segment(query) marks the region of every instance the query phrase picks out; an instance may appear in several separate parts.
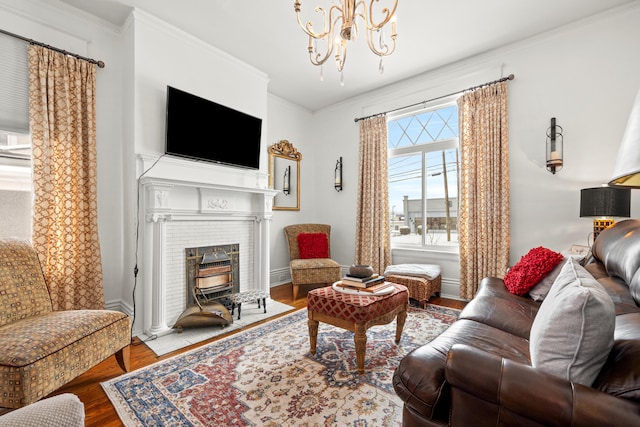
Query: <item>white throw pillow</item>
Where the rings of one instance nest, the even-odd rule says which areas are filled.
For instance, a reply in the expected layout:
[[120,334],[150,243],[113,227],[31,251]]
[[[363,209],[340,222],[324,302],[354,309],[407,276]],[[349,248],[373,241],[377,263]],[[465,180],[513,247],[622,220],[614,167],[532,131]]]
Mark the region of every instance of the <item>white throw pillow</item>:
[[615,318],[615,311],[613,302],[605,290],[576,260],[569,258],[562,268],[540,308],[533,323],[530,334],[530,353],[532,366],[579,384],[591,386],[605,362],[613,345]]

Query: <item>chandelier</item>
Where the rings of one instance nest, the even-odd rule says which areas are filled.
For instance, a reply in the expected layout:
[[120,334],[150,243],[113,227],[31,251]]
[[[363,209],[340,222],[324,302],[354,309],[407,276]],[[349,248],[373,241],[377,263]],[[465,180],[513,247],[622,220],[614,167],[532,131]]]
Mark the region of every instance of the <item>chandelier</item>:
[[[309,43],[308,50],[311,63],[317,66],[321,66],[321,80],[322,76],[322,66],[335,50],[335,61],[342,80],[342,73],[347,54],[347,41],[356,39],[359,30],[357,21],[359,17],[364,24],[367,44],[372,52],[380,57],[379,72],[384,72],[382,57],[389,55],[394,52],[396,39],[396,21],[395,14],[397,6],[397,0],[393,0],[392,8],[378,6],[381,0],[369,0],[369,5],[364,4],[366,0],[338,0],[327,10],[320,6],[316,6],[315,12],[322,15],[322,28],[319,32],[314,31],[313,23],[309,21],[304,26],[300,18],[301,0],[295,0],[294,6],[298,23],[302,29],[309,37]],[[391,42],[387,44],[382,27],[391,22]]]

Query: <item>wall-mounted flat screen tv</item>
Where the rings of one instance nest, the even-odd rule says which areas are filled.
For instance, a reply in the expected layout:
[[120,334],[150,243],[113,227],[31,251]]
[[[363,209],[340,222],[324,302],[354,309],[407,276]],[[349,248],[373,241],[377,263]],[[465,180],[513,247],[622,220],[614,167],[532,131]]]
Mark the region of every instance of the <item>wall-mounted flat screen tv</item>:
[[258,118],[167,85],[166,116],[166,131],[165,150],[166,154],[250,169],[259,169],[262,120]]

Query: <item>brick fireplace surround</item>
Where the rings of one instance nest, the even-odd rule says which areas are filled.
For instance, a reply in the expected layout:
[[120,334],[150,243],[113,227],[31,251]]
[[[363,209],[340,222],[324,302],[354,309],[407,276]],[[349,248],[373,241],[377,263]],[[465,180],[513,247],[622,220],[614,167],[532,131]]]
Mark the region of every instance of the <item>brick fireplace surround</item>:
[[141,224],[140,251],[143,255],[140,279],[143,286],[143,298],[142,329],[145,334],[162,336],[169,333],[174,323],[187,306],[186,287],[185,248],[237,243],[241,252],[239,270],[239,292],[254,290],[269,291],[269,255],[270,225],[273,197],[278,192],[267,188],[268,175],[257,171],[214,165],[168,157],[164,157],[153,167],[156,158],[139,155],[141,171],[147,171],[140,180]]

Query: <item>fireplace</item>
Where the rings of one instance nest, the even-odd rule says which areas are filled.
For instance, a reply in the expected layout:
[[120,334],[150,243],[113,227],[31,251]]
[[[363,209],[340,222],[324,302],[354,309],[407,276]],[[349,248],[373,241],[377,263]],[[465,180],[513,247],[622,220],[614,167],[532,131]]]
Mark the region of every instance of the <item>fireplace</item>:
[[[236,168],[224,168],[171,158],[163,158],[156,166],[157,157],[140,155],[140,170],[149,170],[140,180],[145,195],[142,207],[144,225],[141,238],[143,263],[140,273],[142,288],[138,295],[141,309],[133,328],[148,335],[162,335],[172,332],[171,326],[194,300],[191,292],[186,289],[187,266],[185,261],[186,249],[230,245],[242,250],[242,257],[237,256],[240,251],[232,248],[226,251],[231,259],[231,272],[222,271],[219,278],[207,265],[199,278],[203,289],[225,285],[230,273],[232,282],[230,293],[258,290],[269,292],[269,243],[273,196],[278,192],[268,188],[268,174]],[[217,292],[203,292],[206,296],[215,297]],[[235,271],[234,259],[238,259]],[[195,287],[195,263],[193,267]]]
[[240,292],[239,262],[239,243],[232,244],[185,248],[186,292],[187,305],[195,304],[196,298],[201,304],[217,300],[226,306],[224,298],[231,294]]

